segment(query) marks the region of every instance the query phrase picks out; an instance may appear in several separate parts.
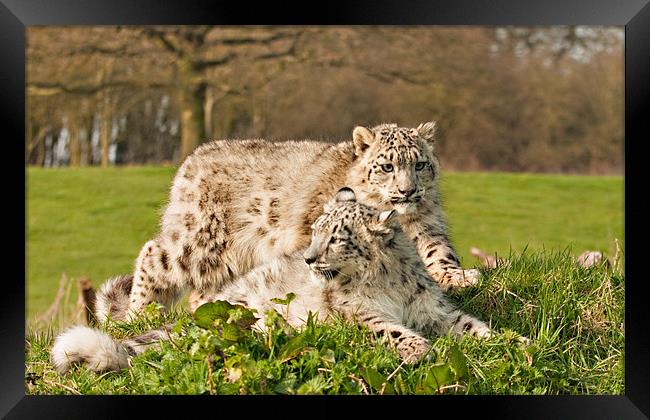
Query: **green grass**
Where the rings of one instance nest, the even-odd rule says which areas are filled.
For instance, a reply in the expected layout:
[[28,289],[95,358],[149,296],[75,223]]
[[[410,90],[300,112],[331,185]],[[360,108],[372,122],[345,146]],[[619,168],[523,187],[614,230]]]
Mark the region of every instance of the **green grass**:
[[475,262],[468,255],[469,248],[474,245],[487,252],[507,255],[511,249],[521,252],[527,245],[530,250],[562,249],[570,245],[577,254],[587,249],[600,251],[613,255],[615,237],[623,244],[624,202],[623,198],[624,182],[622,177],[487,173],[443,173],[442,192],[451,229],[452,239],[467,264]]
[[[454,295],[461,307],[488,320],[498,332],[495,337],[485,341],[467,336],[457,341],[448,336],[433,338],[430,360],[414,365],[402,365],[396,351],[367,329],[339,320],[328,325],[312,322],[298,330],[289,327],[278,315],[267,320],[267,331],[262,333],[239,327],[236,334],[221,334],[233,311],[200,323],[183,311],[163,317],[152,303],[145,318],[132,324],[112,323],[105,328],[116,337],[132,335],[171,320],[178,320],[172,340],[133,359],[131,369],[99,375],[77,367],[63,377],[53,370],[48,358],[53,331],[29,331],[26,369],[26,392],[34,394],[314,394],[451,394],[622,394],[624,390],[624,278],[619,272],[602,266],[586,269],[577,267],[568,251],[542,254],[511,256],[510,266],[483,270],[484,278],[479,286]],[[517,342],[517,332],[532,338],[532,344],[526,346]]]
[[39,168],[29,168],[27,172],[27,309],[29,319],[46,309],[53,300],[62,274],[72,277],[89,276],[97,285],[112,275],[132,272],[135,259],[142,245],[154,235],[157,229],[160,216],[175,169],[168,167],[143,167],[102,169],[96,168],[47,170]]
[[[302,332],[276,326],[271,329],[271,345],[266,336],[245,330],[237,343],[224,343],[218,332],[198,327],[180,306],[179,334],[173,343],[134,359],[133,370],[96,376],[79,368],[63,378],[51,369],[47,352],[58,327],[71,322],[76,292],[69,289],[58,315],[47,331],[34,324],[28,335],[26,392],[33,393],[338,393],[365,393],[391,392],[400,393],[574,393],[623,394],[624,304],[624,277],[619,267],[583,269],[576,267],[572,259],[586,248],[614,255],[614,237],[623,242],[623,178],[541,175],[444,173],[442,190],[453,241],[466,267],[477,265],[468,252],[470,245],[511,258],[510,266],[482,270],[485,276],[478,286],[453,296],[468,311],[488,321],[504,333],[486,342],[467,338],[457,341],[448,337],[434,338],[432,360],[415,366],[400,366],[396,352],[383,344],[369,331],[339,321],[332,326],[312,325]],[[127,168],[27,169],[27,315],[30,322],[52,303],[61,276],[90,276],[96,286],[109,276],[130,272],[142,244],[154,235],[175,168],[131,167]],[[162,320],[157,317],[148,324],[108,326],[117,337],[131,334]],[[530,348],[512,344],[510,329],[534,339]],[[287,360],[281,356],[297,346],[304,351]],[[233,383],[227,380],[234,375],[242,377]]]
[[[44,169],[30,167],[27,172],[27,318],[32,319],[47,308],[53,300],[62,274],[72,277],[88,276],[97,284],[116,274],[130,272],[142,245],[155,234],[175,169],[171,167],[127,167],[123,168]],[[506,255],[510,250],[521,251],[528,245],[530,250],[562,249],[568,246],[577,254],[586,249],[601,250],[613,255],[613,238],[618,238],[623,246],[623,177],[591,177],[518,174],[444,173],[442,191],[452,239],[466,266],[476,265],[476,259],[469,255],[469,247],[476,246],[486,251]]]

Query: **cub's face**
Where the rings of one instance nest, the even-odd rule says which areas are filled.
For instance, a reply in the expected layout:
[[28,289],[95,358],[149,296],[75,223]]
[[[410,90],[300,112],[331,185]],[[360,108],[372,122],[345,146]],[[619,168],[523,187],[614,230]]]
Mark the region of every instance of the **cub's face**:
[[312,224],[312,238],[309,246],[303,256],[312,271],[332,280],[340,274],[350,276],[366,268],[385,244],[392,236],[394,232],[389,225],[389,221],[395,212],[391,211],[380,213],[375,210],[357,203],[354,192],[348,188],[343,188],[337,194],[335,198],[325,205],[325,212]]
[[393,125],[383,125],[370,130],[363,127],[356,127],[353,133],[353,138],[357,154],[362,157],[365,166],[364,183],[370,195],[376,197],[383,207],[393,208],[400,213],[407,213],[416,211],[419,203],[426,199],[431,199],[435,193],[435,183],[439,167],[438,160],[434,153],[432,145],[435,128],[435,123],[422,124],[417,128],[406,128]]

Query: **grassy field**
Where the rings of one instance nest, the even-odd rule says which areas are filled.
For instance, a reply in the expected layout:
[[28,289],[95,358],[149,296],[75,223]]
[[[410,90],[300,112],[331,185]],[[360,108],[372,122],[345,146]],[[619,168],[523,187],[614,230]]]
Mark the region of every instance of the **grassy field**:
[[[125,168],[44,169],[30,167],[27,172],[27,313],[29,320],[46,309],[53,299],[62,274],[72,277],[89,276],[97,285],[112,275],[131,272],[140,247],[155,234],[175,169],[170,167],[129,167]],[[600,250],[613,255],[615,237],[623,243],[623,177],[589,177],[517,174],[444,173],[442,191],[453,242],[465,266],[474,266],[478,261],[468,253],[471,246],[476,246],[486,251],[506,255],[512,250],[520,252],[528,245],[528,250],[563,249],[570,246],[576,255],[586,249]]]
[[[52,370],[47,354],[55,329],[29,330],[28,339],[26,392],[33,393],[455,393],[467,394],[498,393],[564,394],[569,393],[621,394],[624,390],[624,278],[620,261],[613,267],[578,268],[572,259],[586,248],[614,255],[614,237],[623,244],[623,178],[617,177],[444,173],[442,188],[454,243],[467,267],[478,264],[468,253],[470,245],[511,258],[511,265],[482,270],[483,278],[478,286],[452,296],[464,309],[490,322],[500,333],[488,342],[467,338],[455,341],[447,337],[434,338],[431,361],[412,366],[401,366],[397,354],[367,330],[340,321],[333,326],[313,325],[297,332],[275,321],[266,335],[244,330],[235,341],[226,340],[216,328],[200,328],[181,307],[174,319],[181,319],[174,341],[133,360],[133,370],[96,376],[79,368],[62,377]],[[30,321],[52,303],[62,273],[74,278],[83,275],[91,277],[96,285],[111,275],[130,272],[141,245],[155,233],[174,168],[27,169],[27,316]],[[116,324],[106,327],[118,338],[166,321],[152,309],[148,320],[130,324]],[[534,340],[529,348],[513,343],[514,330]],[[70,311],[75,299],[73,291],[62,312]]]

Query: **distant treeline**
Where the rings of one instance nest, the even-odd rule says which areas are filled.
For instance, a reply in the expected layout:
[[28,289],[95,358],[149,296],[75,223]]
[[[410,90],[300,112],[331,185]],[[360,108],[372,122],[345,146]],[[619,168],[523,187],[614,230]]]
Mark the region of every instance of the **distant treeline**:
[[437,143],[444,169],[590,173],[621,173],[623,169],[623,36],[622,28],[588,27],[281,27],[147,26],[141,27],[28,27],[27,75],[28,113],[26,148],[26,163],[41,166],[178,163],[200,143],[210,139],[244,138],[341,140],[350,138],[353,126],[393,122],[411,127],[429,119],[438,121]]

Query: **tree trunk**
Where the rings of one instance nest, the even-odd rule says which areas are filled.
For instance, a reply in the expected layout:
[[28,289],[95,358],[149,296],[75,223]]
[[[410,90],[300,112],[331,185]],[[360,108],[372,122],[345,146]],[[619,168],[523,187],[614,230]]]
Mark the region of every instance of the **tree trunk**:
[[35,148],[36,150],[36,155],[34,159],[34,163],[35,165],[40,167],[44,166],[45,155],[46,153],[45,141],[47,136],[43,136],[43,140],[39,141]]
[[101,103],[102,108],[101,115],[100,137],[101,157],[101,167],[109,167],[109,151],[111,128],[112,120],[109,107],[110,106],[108,97],[103,97]]
[[198,147],[199,142],[205,139],[204,103],[206,90],[207,86],[203,83],[196,86],[185,86],[180,93],[181,135],[181,141],[180,160],[182,161]]
[[50,126],[46,126],[39,129],[35,135],[34,131],[32,126],[32,132],[28,133],[31,139],[27,147],[27,163],[42,166],[44,160],[45,154],[45,140],[52,130]]
[[75,118],[70,118],[68,126],[69,134],[69,167],[79,167],[80,165],[81,158],[80,131],[78,122]]
[[204,106],[204,121],[205,119],[204,127],[205,125],[204,131],[206,136],[205,140],[212,139],[214,136],[214,130],[212,114],[214,106],[215,101],[213,92],[209,87],[206,91]]
[[25,154],[26,164],[32,163],[30,161],[31,157],[33,141],[34,131],[34,124],[29,120],[26,125],[26,129],[25,150]]
[[90,143],[90,138],[92,131],[92,127],[90,131],[86,128],[82,128],[79,135],[80,145],[80,166],[88,166],[92,161],[92,151]]

